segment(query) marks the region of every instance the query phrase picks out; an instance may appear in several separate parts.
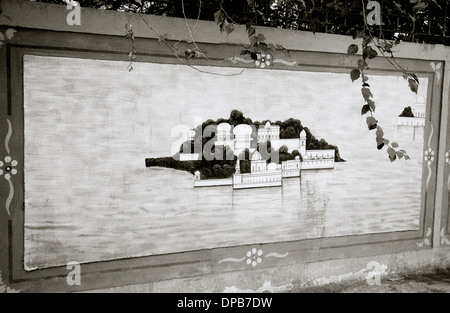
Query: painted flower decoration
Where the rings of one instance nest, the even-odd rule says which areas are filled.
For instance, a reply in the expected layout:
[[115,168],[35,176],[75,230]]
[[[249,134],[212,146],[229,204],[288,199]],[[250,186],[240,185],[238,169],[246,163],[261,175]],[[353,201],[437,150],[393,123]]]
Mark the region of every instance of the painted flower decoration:
[[263,251],[262,250],[258,250],[255,248],[251,249],[253,250],[247,252],[247,264],[250,265],[250,264],[254,267],[258,264],[262,262],[262,258],[261,257],[263,253]]
[[450,165],[450,150],[448,152],[447,151],[445,155],[446,159],[445,157],[445,162]]
[[260,67],[262,68],[266,68],[264,67],[269,66],[271,65],[272,55],[270,54],[257,54],[257,60],[255,60],[255,65]]
[[435,151],[430,148],[427,150],[426,150],[424,154],[425,154],[424,160],[427,161],[428,165],[429,165],[434,161],[434,157]]
[[6,156],[4,159],[5,162],[0,161],[0,176],[4,174],[5,179],[8,180],[11,178],[11,175],[16,175],[17,173],[17,169],[15,168],[18,164],[18,162],[17,161],[12,159],[10,156]]

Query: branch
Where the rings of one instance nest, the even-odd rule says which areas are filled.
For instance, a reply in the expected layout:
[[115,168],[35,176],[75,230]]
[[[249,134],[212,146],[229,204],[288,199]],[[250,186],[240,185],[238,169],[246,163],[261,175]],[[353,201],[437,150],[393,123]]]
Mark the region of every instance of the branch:
[[236,76],[240,75],[244,72],[243,68],[239,73],[227,74],[218,73],[206,71],[200,69],[192,65],[188,64],[181,58],[177,55],[176,51],[164,38],[154,27],[149,24],[143,16],[139,13],[137,13],[148,27],[157,35],[161,42],[163,42],[166,46],[172,53],[182,64],[187,66],[199,72],[218,76],[227,76],[225,77],[232,76]]

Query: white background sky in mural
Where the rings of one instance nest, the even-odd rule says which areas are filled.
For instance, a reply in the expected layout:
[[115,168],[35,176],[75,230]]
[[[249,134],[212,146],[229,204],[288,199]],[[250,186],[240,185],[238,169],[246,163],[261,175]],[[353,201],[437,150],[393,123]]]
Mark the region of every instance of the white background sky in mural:
[[[32,56],[26,55],[24,59],[25,153],[26,218],[25,263],[28,269],[56,265],[75,259],[81,262],[249,243],[300,239],[325,235],[331,236],[372,232],[410,229],[416,227],[419,212],[423,133],[418,129],[413,141],[411,133],[401,135],[398,131],[397,118],[405,106],[413,105],[418,97],[411,92],[403,78],[370,75],[370,82],[377,106],[376,115],[390,140],[395,140],[410,153],[413,160],[390,163],[385,151],[376,151],[374,132],[369,132],[360,111],[362,99],[359,83],[352,83],[348,74],[319,73],[292,71],[246,69],[241,76],[225,77],[202,74],[185,66],[144,63],[136,63],[132,72],[126,70],[128,63],[124,62]],[[190,200],[171,195],[171,181],[153,179],[161,174],[157,170],[145,168],[145,158],[169,156],[173,142],[179,138],[170,136],[172,127],[180,124],[194,127],[194,119],[200,117],[202,121],[228,117],[232,109],[238,109],[254,121],[297,118],[318,137],[338,146],[342,157],[348,161],[344,166],[355,166],[354,172],[368,171],[347,184],[336,188],[355,205],[346,222],[333,195],[319,195],[331,201],[326,217],[327,232],[318,233],[295,233],[296,221],[288,214],[281,218],[277,212],[258,215],[254,212],[239,212],[243,228],[256,225],[250,232],[228,240],[224,234],[230,233],[235,216],[211,216],[206,212],[199,213],[208,227],[195,235],[196,227],[188,222]],[[404,204],[405,211],[398,209],[399,199],[392,201],[390,211],[397,205],[395,221],[387,226],[382,220],[386,213],[376,203],[406,194],[412,190],[414,195],[409,195]],[[166,176],[189,182],[186,187],[193,189],[190,174],[166,170]],[[217,239],[204,237],[218,226],[207,218],[217,219],[224,228],[218,230]],[[214,72],[237,73],[237,68],[203,68]],[[196,190],[196,196],[213,206],[212,198]],[[326,176],[313,187],[326,192]],[[374,193],[373,207],[359,195]],[[268,237],[253,237],[258,227],[263,227]],[[423,78],[418,94],[426,97],[426,82]],[[395,190],[373,193],[379,189],[384,190],[391,182]],[[361,205],[368,207],[373,211],[356,213]],[[270,233],[271,224],[282,230],[278,233]],[[186,225],[180,226],[174,216],[179,216]],[[255,223],[261,217],[265,217],[265,225]],[[345,224],[354,224],[356,228],[348,228]],[[341,202],[340,207],[349,206]],[[144,214],[133,214],[136,210]]]

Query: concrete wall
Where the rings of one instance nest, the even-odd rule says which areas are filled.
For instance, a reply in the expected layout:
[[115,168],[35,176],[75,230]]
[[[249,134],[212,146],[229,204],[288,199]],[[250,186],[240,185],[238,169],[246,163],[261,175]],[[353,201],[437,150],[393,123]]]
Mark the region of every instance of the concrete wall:
[[[422,239],[395,234],[388,234],[376,238],[361,236],[354,238],[331,238],[327,241],[309,240],[303,242],[263,246],[264,252],[277,251],[281,257],[269,259],[262,265],[254,268],[232,263],[224,265],[223,261],[231,255],[242,256],[251,247],[245,246],[232,249],[218,249],[178,255],[176,264],[168,255],[146,260],[132,267],[133,261],[116,262],[113,266],[105,263],[89,266],[89,271],[80,287],[70,287],[65,284],[65,269],[49,270],[44,276],[23,274],[17,268],[22,263],[17,258],[13,238],[23,222],[18,215],[7,216],[3,207],[0,211],[0,271],[4,284],[20,291],[79,291],[188,292],[261,291],[282,292],[297,287],[311,286],[346,280],[364,280],[368,272],[367,264],[372,261],[378,262],[383,276],[404,272],[415,272],[450,266],[450,248],[448,244],[448,192],[450,188],[449,163],[446,159],[446,152],[450,150],[449,121],[449,99],[450,67],[444,66],[441,70],[442,97],[437,105],[433,107],[433,119],[438,120],[435,125],[432,143],[436,150],[436,163],[432,165],[435,175],[432,181],[434,193],[428,199],[433,207],[433,211],[427,211],[423,220],[430,221],[430,231],[423,230]],[[66,23],[67,11],[65,6],[51,5],[11,0],[1,0],[0,25],[22,32],[29,30],[52,31],[56,37],[71,38],[72,34],[96,35],[92,39],[93,43],[97,35],[111,36],[111,45],[122,40],[125,33],[124,25],[129,21],[134,25],[135,35],[145,47],[144,39],[156,39],[163,34],[170,40],[176,41],[189,39],[185,20],[153,16],[140,17],[136,15],[88,9],[81,9],[81,26],[71,26]],[[356,59],[345,57],[348,45],[356,42],[351,37],[308,33],[258,27],[258,31],[264,34],[268,42],[277,43],[292,51],[335,53],[340,55],[339,66],[350,68]],[[238,25],[229,36],[219,30],[213,22],[199,21],[186,21],[190,25],[197,25],[193,38],[198,44],[240,45],[248,43],[245,26]],[[395,54],[399,58],[446,63],[450,58],[450,49],[440,45],[402,43]],[[9,96],[14,100],[15,95],[8,91],[6,70],[8,53],[13,45],[22,43],[12,40],[3,42],[0,87],[1,106]],[[4,200],[8,193],[8,185],[2,181],[0,193]],[[382,60],[373,60],[374,68],[387,69]],[[2,120],[0,134],[6,134],[8,130]],[[122,274],[116,274],[117,268],[130,269]],[[159,52],[163,51],[164,47],[153,45]],[[289,258],[284,258],[284,251],[289,251]],[[153,31],[148,29],[146,22],[153,26]],[[2,146],[1,156],[7,154]],[[217,268],[218,262],[225,266]],[[2,111],[2,119],[7,115]],[[68,38],[66,45],[71,45]],[[126,59],[126,51],[122,58]]]

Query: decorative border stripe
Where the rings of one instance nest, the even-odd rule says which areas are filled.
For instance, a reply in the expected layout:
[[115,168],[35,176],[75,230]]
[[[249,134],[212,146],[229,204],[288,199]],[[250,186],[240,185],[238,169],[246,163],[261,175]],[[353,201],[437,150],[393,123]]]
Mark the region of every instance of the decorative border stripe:
[[10,189],[9,194],[6,201],[5,206],[8,216],[10,216],[10,205],[14,196],[14,191],[13,182],[12,184],[11,179],[6,180],[8,181]]
[[12,135],[12,125],[9,119],[7,119],[8,129],[7,135],[6,135],[4,143],[7,154],[10,154],[9,142]]
[[218,262],[219,264],[225,262],[234,262],[236,263],[241,262],[245,260],[245,257],[244,257],[240,259],[236,258],[228,258],[221,260]]

